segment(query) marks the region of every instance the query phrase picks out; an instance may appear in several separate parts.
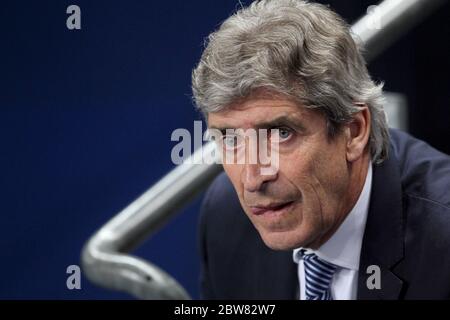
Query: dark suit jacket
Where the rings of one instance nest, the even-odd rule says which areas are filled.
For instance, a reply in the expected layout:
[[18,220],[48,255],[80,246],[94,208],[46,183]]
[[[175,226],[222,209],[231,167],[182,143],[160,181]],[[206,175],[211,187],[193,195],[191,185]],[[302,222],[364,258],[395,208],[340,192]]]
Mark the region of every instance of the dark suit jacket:
[[[357,299],[450,299],[450,158],[434,149],[425,143],[397,130],[391,130],[390,158],[380,165],[374,165],[371,198],[361,252]],[[293,262],[292,251],[274,251],[265,246],[259,235],[243,211],[233,187],[223,172],[213,183],[208,190],[203,203],[200,221],[200,249],[202,260],[201,289],[203,298],[212,299],[296,299],[298,295],[297,265]],[[366,283],[370,274],[366,273],[368,265],[379,265],[381,272],[381,289],[368,289]]]

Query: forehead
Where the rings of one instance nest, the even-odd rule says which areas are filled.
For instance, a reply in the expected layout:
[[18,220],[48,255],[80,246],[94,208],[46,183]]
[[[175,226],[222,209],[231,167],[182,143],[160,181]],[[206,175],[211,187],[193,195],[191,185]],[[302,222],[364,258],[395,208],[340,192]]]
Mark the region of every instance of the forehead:
[[300,123],[307,122],[317,121],[317,112],[306,108],[298,102],[288,97],[281,95],[273,95],[262,94],[249,97],[244,100],[236,102],[230,105],[225,109],[221,111],[208,114],[208,126],[211,128],[242,128],[242,129],[259,127],[263,124],[280,119],[286,119]]

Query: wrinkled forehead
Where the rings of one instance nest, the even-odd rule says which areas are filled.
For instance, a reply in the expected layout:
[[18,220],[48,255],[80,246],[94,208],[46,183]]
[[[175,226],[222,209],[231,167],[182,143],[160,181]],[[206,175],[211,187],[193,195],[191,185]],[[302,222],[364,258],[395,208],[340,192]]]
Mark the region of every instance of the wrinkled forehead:
[[306,108],[299,102],[290,97],[284,95],[271,93],[264,91],[250,96],[244,99],[239,100],[229,105],[220,111],[209,113],[207,117],[208,127],[212,129],[231,129],[266,128],[279,127],[288,125],[297,127],[301,129],[306,125],[303,123],[314,121],[317,116],[317,112],[310,109]]

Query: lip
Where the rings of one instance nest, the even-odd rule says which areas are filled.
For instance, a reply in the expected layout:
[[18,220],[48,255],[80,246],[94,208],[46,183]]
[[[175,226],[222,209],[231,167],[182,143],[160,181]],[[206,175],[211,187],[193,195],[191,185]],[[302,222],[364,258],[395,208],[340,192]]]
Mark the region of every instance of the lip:
[[294,201],[290,201],[284,203],[278,204],[274,204],[266,206],[251,206],[250,209],[253,214],[259,216],[259,215],[268,214],[272,214],[281,213],[288,209],[293,205]]

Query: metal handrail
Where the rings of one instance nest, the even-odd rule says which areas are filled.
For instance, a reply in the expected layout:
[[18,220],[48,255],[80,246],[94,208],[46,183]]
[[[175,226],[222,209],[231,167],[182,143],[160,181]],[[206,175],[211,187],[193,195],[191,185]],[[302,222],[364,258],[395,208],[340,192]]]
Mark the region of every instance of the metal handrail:
[[[200,163],[199,159],[205,159],[209,161],[215,156],[214,143],[210,142],[197,151],[184,163],[174,169],[142,195],[114,217],[102,227],[91,237],[82,250],[82,267],[85,275],[93,282],[99,285],[110,289],[127,292],[140,299],[189,299],[189,295],[178,282],[165,272],[153,264],[137,257],[127,254],[162,226],[196,195],[203,191],[216,176],[221,172],[222,166],[215,164],[195,164]],[[377,6],[375,10],[365,15],[351,27],[352,34],[366,47],[366,59],[371,60],[379,54],[402,35],[419,22],[447,0],[385,0]]]
[[403,35],[442,5],[448,0],[387,0],[382,2],[367,14],[357,21],[351,28],[352,33],[357,36],[364,45],[365,51],[365,57],[368,62],[380,54]]

